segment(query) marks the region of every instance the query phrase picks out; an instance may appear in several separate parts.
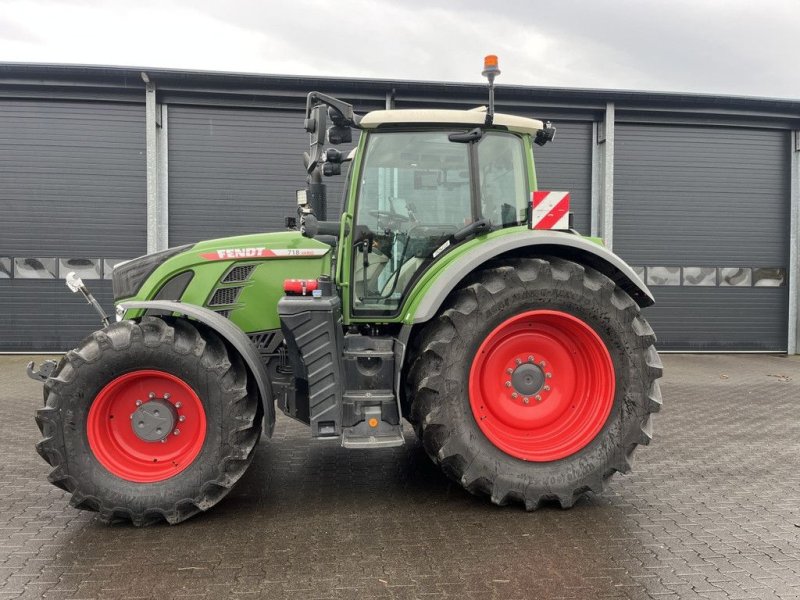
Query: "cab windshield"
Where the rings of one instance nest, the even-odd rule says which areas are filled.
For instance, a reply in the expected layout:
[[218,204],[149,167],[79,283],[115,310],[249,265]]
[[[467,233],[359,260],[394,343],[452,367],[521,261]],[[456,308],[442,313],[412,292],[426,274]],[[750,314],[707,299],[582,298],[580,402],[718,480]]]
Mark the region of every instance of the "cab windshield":
[[[522,140],[517,136],[500,132],[486,132],[477,144],[451,142],[447,137],[452,131],[405,131],[372,133],[368,141],[360,180],[355,223],[357,243],[353,253],[352,289],[354,310],[389,314],[397,311],[410,284],[419,273],[452,244],[452,236],[478,219],[486,219],[494,229],[522,223],[526,217],[528,193]],[[478,175],[474,175],[471,163],[475,163]]]

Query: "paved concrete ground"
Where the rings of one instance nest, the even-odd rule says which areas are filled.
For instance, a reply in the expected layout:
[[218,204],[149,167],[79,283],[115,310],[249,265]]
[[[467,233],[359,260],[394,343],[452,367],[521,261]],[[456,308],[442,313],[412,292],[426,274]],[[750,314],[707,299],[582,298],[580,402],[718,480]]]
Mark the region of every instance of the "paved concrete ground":
[[664,410],[655,422],[655,444],[638,452],[634,474],[616,477],[606,494],[579,502],[571,511],[550,508],[529,514],[516,507],[498,508],[465,493],[438,473],[409,433],[407,447],[370,453],[340,449],[336,444],[310,441],[304,428],[281,417],[273,441],[263,442],[248,474],[230,496],[214,510],[177,527],[159,526],[138,530],[128,526],[106,527],[68,505],[66,494],[46,482],[47,467],[32,448],[39,435],[31,415],[41,399],[39,386],[23,376],[24,357],[0,357],[0,452],[4,458],[0,472],[0,600],[19,597],[74,598],[498,598],[736,598],[800,598],[800,360],[796,357],[667,355],[663,382]]

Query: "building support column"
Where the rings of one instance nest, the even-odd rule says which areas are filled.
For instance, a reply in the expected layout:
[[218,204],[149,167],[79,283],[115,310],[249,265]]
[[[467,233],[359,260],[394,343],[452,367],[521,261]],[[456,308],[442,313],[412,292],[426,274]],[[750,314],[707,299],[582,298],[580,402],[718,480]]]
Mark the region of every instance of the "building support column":
[[142,77],[145,82],[146,169],[147,219],[147,252],[151,253],[166,249],[168,245],[168,216],[166,166],[167,157],[166,130],[162,128],[164,121],[162,117],[162,107],[156,101],[156,84],[150,80],[146,73],[142,73]]
[[157,236],[159,251],[169,247],[168,176],[168,108],[166,104],[157,104],[157,121],[156,125],[157,151],[157,190],[158,194],[157,201],[158,225]]
[[605,114],[603,120],[593,125],[592,167],[591,218],[591,234],[603,238],[605,244],[609,249],[613,249],[613,217],[614,171],[615,125],[615,103],[609,102],[606,106]]
[[790,137],[790,253],[788,274],[789,296],[788,350],[789,354],[800,354],[800,214],[800,131],[792,131]]

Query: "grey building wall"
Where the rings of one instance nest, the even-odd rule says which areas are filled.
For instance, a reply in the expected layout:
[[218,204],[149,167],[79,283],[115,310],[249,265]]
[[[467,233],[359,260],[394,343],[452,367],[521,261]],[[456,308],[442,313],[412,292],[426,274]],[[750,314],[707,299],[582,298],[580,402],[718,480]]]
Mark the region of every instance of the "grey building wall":
[[146,242],[145,199],[144,114],[141,105],[122,103],[96,103],[33,99],[0,99],[0,280],[0,351],[16,351],[68,349],[97,326],[97,320],[82,300],[66,292],[62,276],[74,269],[84,276],[104,306],[112,305],[110,281],[104,279],[114,261],[144,254]]
[[646,267],[645,277],[656,295],[657,305],[646,315],[659,335],[661,349],[786,351],[788,347],[788,294],[787,277],[789,265],[789,175],[788,132],[780,130],[725,127],[620,123],[616,129],[614,212],[614,250],[631,264]]
[[[391,104],[400,108],[426,106],[466,108],[486,103],[482,85],[276,77],[149,70],[148,103],[139,70],[113,68],[0,65],[0,204],[0,351],[65,350],[96,326],[96,317],[80,299],[69,294],[59,279],[69,269],[79,268],[106,307],[111,305],[107,276],[114,261],[143,253],[148,246],[176,245],[200,239],[283,228],[283,217],[294,212],[294,192],[305,180],[300,158],[307,145],[301,121],[306,92],[315,89],[351,100],[362,113]],[[540,189],[570,189],[576,229],[587,234],[594,228],[649,281],[659,304],[647,312],[666,350],[796,350],[797,278],[800,219],[798,149],[793,132],[800,128],[800,102],[592,90],[556,90],[505,85],[498,89],[498,110],[553,120],[558,129],[557,142],[535,150]],[[329,180],[329,215],[341,210],[341,180]],[[148,202],[160,228],[147,227]]]

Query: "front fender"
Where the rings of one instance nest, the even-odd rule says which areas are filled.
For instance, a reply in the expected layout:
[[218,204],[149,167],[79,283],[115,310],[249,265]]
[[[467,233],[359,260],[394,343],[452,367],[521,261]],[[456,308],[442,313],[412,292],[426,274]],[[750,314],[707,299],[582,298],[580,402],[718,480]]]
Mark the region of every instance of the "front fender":
[[640,307],[646,307],[655,303],[654,296],[629,265],[611,251],[581,236],[565,232],[524,230],[488,239],[476,245],[442,267],[432,279],[423,278],[411,294],[409,307],[405,312],[404,323],[408,325],[425,322],[433,318],[451,291],[470,273],[488,261],[501,255],[520,256],[558,256],[594,268],[609,277],[635,300]]
[[274,402],[271,385],[269,378],[258,351],[248,336],[238,327],[230,321],[211,310],[198,306],[179,302],[162,300],[152,301],[124,301],[118,304],[119,308],[125,311],[136,309],[149,309],[175,313],[196,319],[209,327],[226,340],[239,354],[245,362],[257,385],[261,400],[267,425],[267,437],[271,437],[275,423],[275,415]]

